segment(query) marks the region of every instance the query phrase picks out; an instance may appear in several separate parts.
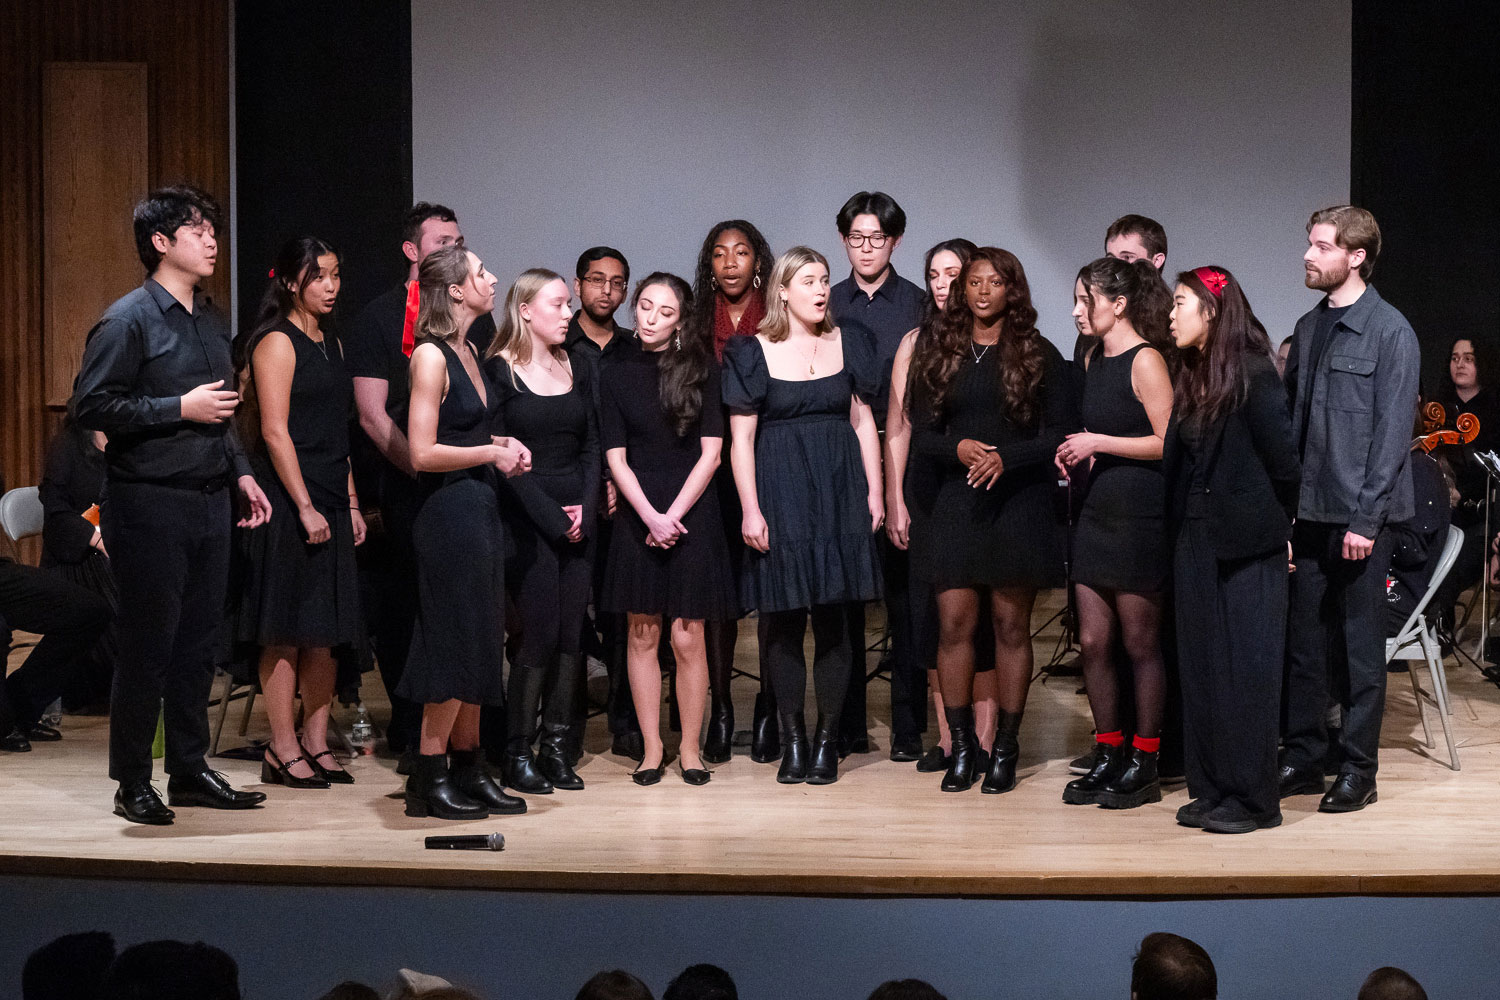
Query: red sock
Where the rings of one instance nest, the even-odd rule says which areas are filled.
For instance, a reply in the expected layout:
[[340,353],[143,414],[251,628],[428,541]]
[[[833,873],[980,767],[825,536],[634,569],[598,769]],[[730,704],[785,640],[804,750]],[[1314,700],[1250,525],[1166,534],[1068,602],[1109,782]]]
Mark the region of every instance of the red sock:
[[1137,735],[1133,737],[1133,744],[1134,748],[1147,752],[1153,753],[1158,752],[1160,743],[1160,737],[1148,738]]
[[1115,731],[1113,732],[1096,734],[1096,743],[1117,748],[1122,746],[1124,741],[1123,735],[1121,731]]

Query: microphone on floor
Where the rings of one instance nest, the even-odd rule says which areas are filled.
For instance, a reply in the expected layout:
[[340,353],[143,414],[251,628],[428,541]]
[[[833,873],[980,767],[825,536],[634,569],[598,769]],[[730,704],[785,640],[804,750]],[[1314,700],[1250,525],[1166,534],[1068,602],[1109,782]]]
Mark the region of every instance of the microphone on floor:
[[503,833],[496,832],[482,835],[437,835],[425,837],[425,849],[468,850],[481,850],[500,851],[504,849],[505,839]]

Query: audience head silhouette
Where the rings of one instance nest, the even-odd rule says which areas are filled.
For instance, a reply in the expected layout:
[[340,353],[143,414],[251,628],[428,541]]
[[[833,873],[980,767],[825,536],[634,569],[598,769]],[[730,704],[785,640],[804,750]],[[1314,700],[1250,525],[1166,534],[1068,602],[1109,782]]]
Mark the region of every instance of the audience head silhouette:
[[1131,987],[1132,1000],[1217,1000],[1217,977],[1212,961],[1204,949],[1193,941],[1170,933],[1158,932],[1148,935],[1142,940],[1132,966]]
[[121,952],[108,971],[100,995],[105,1000],[240,1000],[237,964],[226,952],[202,942],[191,943],[173,940],[159,940],[135,945]]
[[94,1000],[99,997],[102,982],[116,956],[114,939],[109,933],[97,931],[62,936],[38,949],[29,956],[22,969],[22,1000]]
[[584,983],[577,994],[575,1000],[655,1000],[648,987],[638,978],[622,969],[598,972]]
[[355,981],[345,981],[335,985],[318,1000],[380,1000],[380,995],[376,990],[365,984]]
[[917,979],[902,979],[883,982],[870,994],[869,1000],[947,1000],[942,994],[927,982]]
[[711,964],[695,964],[685,969],[671,981],[664,992],[662,1000],[738,1000],[737,991],[734,981],[726,970]]
[[1401,969],[1393,967],[1382,967],[1371,973],[1359,990],[1357,1000],[1427,1000],[1427,995],[1421,985],[1408,973]]

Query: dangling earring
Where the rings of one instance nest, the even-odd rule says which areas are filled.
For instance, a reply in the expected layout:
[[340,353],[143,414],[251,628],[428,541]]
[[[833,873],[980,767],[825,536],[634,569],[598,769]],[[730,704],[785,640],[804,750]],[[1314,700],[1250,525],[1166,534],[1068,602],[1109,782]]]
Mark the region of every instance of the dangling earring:
[[674,349],[680,351],[681,349],[681,339],[680,328],[674,332]]
[[752,284],[755,289],[759,289],[761,286],[761,280],[759,271],[758,270],[754,273]]
[[717,290],[717,283],[715,278],[711,273],[710,278],[710,284],[711,290]]

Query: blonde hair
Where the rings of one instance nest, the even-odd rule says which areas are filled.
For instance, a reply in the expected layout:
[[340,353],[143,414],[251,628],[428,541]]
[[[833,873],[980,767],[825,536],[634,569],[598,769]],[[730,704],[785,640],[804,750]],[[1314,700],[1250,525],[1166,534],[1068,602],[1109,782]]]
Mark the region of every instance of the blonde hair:
[[418,338],[429,338],[448,341],[457,334],[460,324],[455,311],[455,302],[448,292],[449,286],[465,284],[471,274],[470,252],[461,244],[452,244],[432,252],[421,263],[418,271],[419,301],[416,329]]
[[1376,261],[1381,249],[1381,233],[1373,214],[1362,208],[1349,205],[1342,205],[1320,210],[1312,214],[1307,225],[1308,233],[1317,224],[1330,224],[1335,228],[1335,243],[1346,251],[1365,250],[1366,256],[1359,269],[1360,277],[1367,282],[1371,278]]
[[[791,318],[785,302],[780,297],[779,292],[789,285],[794,275],[803,267],[811,263],[819,263],[828,271],[828,260],[817,251],[805,246],[796,246],[777,257],[766,287],[765,317],[760,322],[758,331],[765,334],[768,340],[773,343],[781,342],[789,336],[791,328]],[[812,332],[816,335],[832,332],[835,328],[831,309],[828,309],[822,320]]]
[[[511,364],[513,382],[515,367],[531,363],[532,343],[529,323],[521,316],[521,305],[531,303],[544,287],[554,281],[563,280],[559,274],[547,269],[533,268],[522,273],[507,292],[500,323],[495,336],[485,354],[486,359],[500,355]],[[564,352],[560,346],[552,351],[554,357],[561,358]]]

